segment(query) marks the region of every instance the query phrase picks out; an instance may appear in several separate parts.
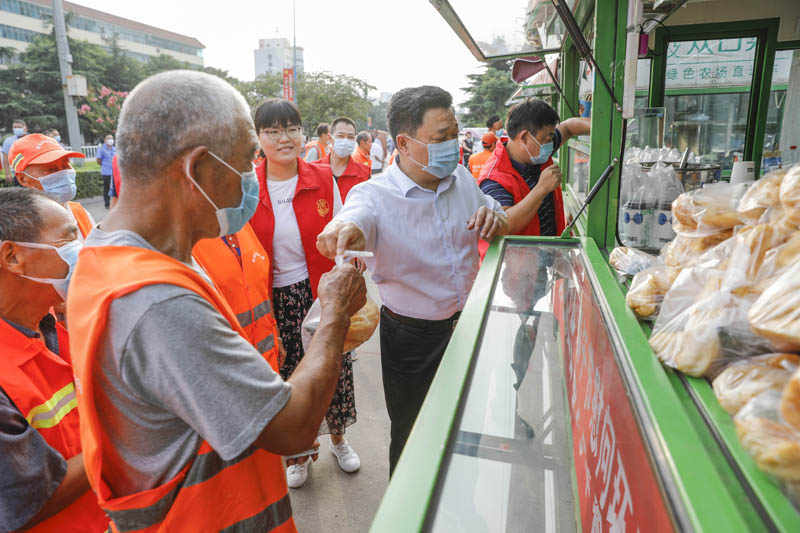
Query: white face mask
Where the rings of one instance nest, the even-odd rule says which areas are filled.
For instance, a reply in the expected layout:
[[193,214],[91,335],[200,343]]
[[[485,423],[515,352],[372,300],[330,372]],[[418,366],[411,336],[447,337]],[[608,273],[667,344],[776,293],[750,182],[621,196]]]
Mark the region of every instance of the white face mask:
[[51,249],[55,250],[63,262],[67,264],[69,268],[65,278],[40,278],[23,275],[19,276],[42,284],[51,284],[59,295],[66,301],[68,288],[70,280],[77,262],[79,253],[84,244],[78,240],[74,240],[60,247],[53,246],[48,244],[21,242],[15,242],[20,246],[38,249]]
[[345,157],[350,156],[353,152],[355,148],[355,140],[344,138],[335,138],[334,140],[333,151],[340,157]]
[[106,143],[109,147],[114,145],[114,141],[113,139],[109,139],[105,141],[107,142]]

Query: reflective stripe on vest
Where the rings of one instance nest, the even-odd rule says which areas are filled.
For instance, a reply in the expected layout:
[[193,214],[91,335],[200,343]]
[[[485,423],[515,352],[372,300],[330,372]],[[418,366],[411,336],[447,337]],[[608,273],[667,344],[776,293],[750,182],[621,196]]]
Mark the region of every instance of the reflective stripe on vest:
[[[270,259],[249,224],[235,235],[235,241],[238,245],[239,257],[224,239],[206,239],[198,242],[193,251],[193,256],[212,280],[236,315],[237,321],[246,334],[246,338],[265,358],[276,371],[278,353],[273,337],[278,333],[270,298],[269,278],[271,271]],[[272,343],[264,342],[268,337],[272,337]]]
[[[59,455],[67,461],[81,452],[79,413],[75,407],[76,401],[72,367],[69,363],[69,337],[61,325],[55,325],[58,333],[59,354],[52,353],[41,339],[29,338],[3,320],[0,320],[0,386],[24,418]],[[106,531],[108,525],[108,519],[100,508],[93,492],[89,490],[65,508],[27,531],[31,533],[77,533]],[[35,483],[48,484],[47,480],[20,480],[32,485],[31,490],[35,489]],[[13,479],[11,472],[2,472],[2,476]],[[47,490],[43,484],[40,490]]]
[[[224,461],[205,441],[178,475],[149,490],[131,494],[114,495],[104,479],[104,461],[119,461],[116,453],[103,454],[103,447],[108,441],[104,434],[104,422],[99,416],[108,400],[95,376],[102,340],[105,334],[111,302],[144,286],[166,284],[186,288],[208,301],[227,321],[231,328],[243,337],[247,337],[226,299],[199,274],[187,266],[161,253],[138,247],[84,247],[74,274],[68,305],[73,342],[73,359],[76,373],[85,469],[102,508],[112,517],[112,530],[122,532],[157,532],[170,531],[215,532],[238,527],[257,516],[272,517],[270,532],[292,533],[297,531],[289,508],[283,502],[289,494],[281,458],[256,447],[231,461]],[[125,468],[125,464],[116,464],[116,469]]]
[[46,401],[30,410],[25,417],[28,423],[33,427],[37,429],[42,428],[50,428],[56,425],[71,411],[77,407],[77,401],[74,383],[70,382]]

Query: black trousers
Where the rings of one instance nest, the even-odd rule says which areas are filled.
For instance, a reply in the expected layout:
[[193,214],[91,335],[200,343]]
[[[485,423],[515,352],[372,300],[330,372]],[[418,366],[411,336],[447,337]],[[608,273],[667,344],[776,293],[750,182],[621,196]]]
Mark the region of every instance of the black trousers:
[[104,204],[107,209],[110,204],[110,198],[109,193],[112,176],[102,175],[103,187],[103,194]]
[[385,399],[391,424],[389,456],[390,464],[390,475],[393,473],[451,336],[458,314],[446,320],[432,321],[399,317],[383,307],[381,311],[380,326],[381,364]]

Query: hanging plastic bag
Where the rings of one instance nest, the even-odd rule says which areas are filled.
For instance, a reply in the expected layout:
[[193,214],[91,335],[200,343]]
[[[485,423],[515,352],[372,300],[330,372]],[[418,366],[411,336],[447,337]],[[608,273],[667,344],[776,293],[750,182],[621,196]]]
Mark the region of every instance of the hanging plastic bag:
[[750,400],[765,390],[772,390],[783,391],[792,376],[800,365],[800,356],[793,354],[782,353],[780,354],[767,354],[735,362],[727,366],[713,381],[713,389],[720,404],[729,414],[734,415]]
[[[351,317],[350,325],[344,342],[343,353],[353,350],[368,340],[374,332],[379,322],[380,312],[376,304],[367,296],[365,305]],[[318,297],[313,303],[302,323],[301,330],[301,337],[304,351],[308,349],[314,334],[318,327],[321,319],[321,305]],[[364,258],[373,256],[372,252],[346,251],[335,258],[337,266],[341,265],[346,259],[357,257]]]
[[630,247],[645,248],[649,246],[649,240],[653,211],[655,204],[655,185],[650,177],[640,169],[633,171],[636,177],[632,182],[632,191],[630,196],[622,205],[620,210],[623,233],[626,239],[622,242]]
[[619,275],[624,276],[632,276],[644,270],[657,266],[660,262],[658,257],[634,248],[624,247],[617,247],[609,254],[609,262]]

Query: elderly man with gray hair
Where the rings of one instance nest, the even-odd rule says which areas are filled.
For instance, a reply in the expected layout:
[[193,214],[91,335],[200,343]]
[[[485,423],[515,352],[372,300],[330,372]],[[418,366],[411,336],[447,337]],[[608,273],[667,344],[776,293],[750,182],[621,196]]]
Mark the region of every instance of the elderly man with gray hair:
[[73,352],[87,474],[101,505],[119,530],[242,531],[296,531],[280,455],[294,455],[311,447],[335,389],[341,364],[344,339],[352,315],[365,303],[365,281],[351,264],[335,268],[321,279],[318,291],[323,317],[304,360],[285,383],[247,340],[231,308],[192,257],[192,249],[199,240],[233,234],[245,226],[260,198],[251,160],[257,144],[253,123],[242,95],[218,77],[191,71],[172,71],[153,76],[136,87],[123,106],[117,132],[119,164],[126,181],[126,191],[108,217],[90,234],[76,268],[68,301],[68,317],[73,338]]

